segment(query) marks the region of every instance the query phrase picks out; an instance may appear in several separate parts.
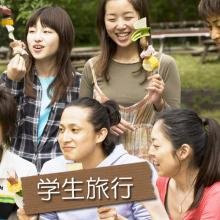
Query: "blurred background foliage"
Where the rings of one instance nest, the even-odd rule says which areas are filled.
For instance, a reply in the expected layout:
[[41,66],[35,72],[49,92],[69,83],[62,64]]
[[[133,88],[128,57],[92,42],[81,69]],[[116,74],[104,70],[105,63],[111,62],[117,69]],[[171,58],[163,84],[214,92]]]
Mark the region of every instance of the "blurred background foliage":
[[[201,65],[200,57],[192,57],[190,53],[187,50],[185,54],[171,54],[175,59],[179,67],[182,85],[182,90],[187,92],[192,90],[190,97],[186,97],[190,102],[183,100],[183,107],[189,107],[197,110],[202,113],[202,115],[216,118],[220,123],[220,113],[219,109],[220,103],[219,99],[220,95],[220,86],[219,73],[220,63],[218,60]],[[23,35],[25,27],[25,24],[28,18],[33,12],[36,9],[43,6],[60,6],[66,10],[72,19],[76,33],[76,47],[87,46],[94,46],[98,45],[98,41],[95,29],[97,6],[99,0],[0,0],[0,4],[4,4],[12,9],[15,22],[15,35],[17,39],[23,40]],[[197,7],[200,0],[148,0],[151,22],[155,23],[160,22],[192,21],[201,20],[198,15]],[[6,29],[4,28],[0,28],[0,46],[8,46],[9,42]],[[6,63],[0,65],[0,72],[6,69]],[[217,104],[217,109],[212,109],[213,103]],[[202,95],[196,91],[202,91]],[[204,94],[204,88],[206,89]],[[207,89],[207,95],[205,95]]]
[[[70,16],[74,24],[76,32],[76,46],[90,46],[97,45],[98,43],[95,26],[96,20],[95,22],[97,8],[97,4],[99,0],[30,0],[0,0],[0,3],[5,5],[9,7],[13,10],[13,16],[15,20],[15,34],[18,39],[23,39],[24,28],[27,20],[31,13],[36,9],[43,6],[60,6],[66,10]],[[197,11],[197,7],[199,0],[149,0],[149,7],[151,22],[185,21],[197,20],[199,19]],[[7,46],[9,42],[7,36],[6,30],[0,27],[0,46],[5,45]]]

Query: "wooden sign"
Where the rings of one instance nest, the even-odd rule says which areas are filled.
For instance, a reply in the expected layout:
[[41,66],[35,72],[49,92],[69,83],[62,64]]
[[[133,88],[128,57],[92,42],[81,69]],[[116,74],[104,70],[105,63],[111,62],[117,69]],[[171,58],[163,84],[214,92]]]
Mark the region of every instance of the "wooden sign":
[[27,215],[55,211],[60,211],[92,207],[116,204],[121,203],[127,203],[133,201],[139,201],[155,199],[153,187],[151,181],[152,172],[147,162],[138,163],[90,169],[42,175],[22,178],[22,184],[24,200],[24,208]]

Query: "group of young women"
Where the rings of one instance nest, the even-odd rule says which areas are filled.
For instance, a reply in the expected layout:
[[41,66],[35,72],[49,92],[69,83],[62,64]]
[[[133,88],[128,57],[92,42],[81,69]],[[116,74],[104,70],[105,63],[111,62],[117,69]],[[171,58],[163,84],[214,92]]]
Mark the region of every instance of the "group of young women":
[[[178,70],[174,59],[167,55],[154,51],[150,35],[150,25],[146,0],[100,0],[97,17],[97,27],[100,40],[101,54],[91,59],[86,63],[82,76],[75,71],[70,59],[70,54],[75,36],[73,25],[67,13],[59,7],[44,7],[37,10],[29,19],[26,25],[25,42],[17,41],[12,42],[13,56],[7,67],[7,71],[1,75],[0,92],[0,172],[5,172],[5,158],[15,157],[27,166],[31,168],[29,172],[23,174],[23,167],[15,166],[14,168],[19,177],[27,175],[51,173],[66,171],[65,164],[67,160],[81,163],[84,169],[121,164],[140,162],[147,159],[154,165],[151,172],[159,174],[156,184],[164,209],[158,200],[153,204],[151,200],[144,203],[134,202],[128,204],[82,210],[74,210],[40,214],[39,219],[112,219],[116,220],[129,219],[176,219],[220,219],[218,207],[220,195],[220,126],[216,121],[209,119],[202,120],[193,110],[179,109],[181,88]],[[211,37],[220,45],[220,0],[201,0],[199,10],[210,26]],[[0,218],[7,219],[14,208],[14,202],[10,203],[3,199],[8,192],[4,192],[2,197],[0,192],[0,203],[8,206],[10,210],[6,214],[6,209],[0,210]],[[30,219],[34,216],[26,216],[23,209],[18,209],[19,219]],[[152,144],[149,146],[150,124],[154,124],[151,134]],[[144,18],[144,26],[136,25]],[[13,154],[6,150],[6,146],[10,148]],[[153,206],[158,208],[154,211]]]

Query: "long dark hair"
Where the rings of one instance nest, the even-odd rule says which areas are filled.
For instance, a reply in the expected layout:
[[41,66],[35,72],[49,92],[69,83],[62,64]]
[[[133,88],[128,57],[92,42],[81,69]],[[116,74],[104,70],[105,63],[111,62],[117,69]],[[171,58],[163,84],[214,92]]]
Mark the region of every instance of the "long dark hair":
[[209,18],[207,17],[218,16],[216,17],[220,16],[220,1],[218,0],[201,0],[198,6],[198,10],[200,15],[201,16],[205,19]]
[[11,143],[11,139],[13,136],[16,125],[16,124],[17,104],[13,96],[4,89],[0,88],[0,125],[2,129],[2,134],[3,144],[7,145],[5,146],[9,146],[13,143]]
[[100,131],[102,128],[106,128],[108,131],[108,133],[106,137],[102,143],[103,150],[106,156],[107,156],[114,150],[116,143],[116,137],[112,134],[110,132],[110,127],[119,123],[121,119],[120,113],[119,112],[119,108],[118,104],[114,101],[113,100],[109,100],[101,104],[96,100],[88,97],[85,97],[78,99],[67,105],[66,108],[74,106],[89,109],[91,112],[88,119],[89,121],[93,126],[95,131],[96,132]]
[[[75,71],[73,66],[71,62],[70,55],[74,44],[74,40],[75,36],[74,29],[72,22],[69,16],[66,11],[59,7],[44,7],[37,10],[29,19],[26,25],[25,33],[26,39],[27,37],[29,27],[34,26],[39,19],[43,26],[47,26],[55,30],[59,37],[59,46],[56,57],[57,72],[56,76],[54,80],[48,89],[48,94],[51,95],[51,90],[53,91],[52,95],[52,99],[51,104],[63,97],[66,93],[67,87],[73,85],[73,81],[74,79],[73,75]],[[33,73],[34,64],[34,60],[32,56],[28,50],[30,58],[30,64],[28,68],[28,73],[25,77],[25,91],[28,96],[35,97],[33,89],[34,71]]]
[[191,110],[181,109],[176,109],[174,110],[166,111],[160,114],[157,119],[163,121],[162,126],[162,130],[172,143],[176,151],[184,144],[189,144],[193,151],[193,155],[191,165],[197,168],[199,168],[199,172],[196,178],[194,194],[194,200],[189,209],[197,207],[202,197],[205,187],[211,186],[211,185],[220,180],[220,125],[215,120],[206,118],[207,119],[201,119],[197,114],[197,113]]
[[[105,23],[104,18],[105,20],[105,10],[106,4],[109,0],[100,0],[99,3],[96,22],[97,26],[97,30],[99,37],[100,41],[101,53],[99,57],[98,64],[97,66],[96,64],[97,72],[101,75],[103,75],[105,80],[109,82],[109,77],[108,68],[112,58],[116,51],[117,46],[115,42],[109,37],[107,32],[106,30]],[[149,19],[148,8],[147,0],[128,0],[128,1],[134,8],[138,13],[140,17],[141,18],[146,17],[147,19],[147,26],[150,27],[150,23]],[[138,44],[138,49],[140,53],[142,49],[140,45],[140,44]]]

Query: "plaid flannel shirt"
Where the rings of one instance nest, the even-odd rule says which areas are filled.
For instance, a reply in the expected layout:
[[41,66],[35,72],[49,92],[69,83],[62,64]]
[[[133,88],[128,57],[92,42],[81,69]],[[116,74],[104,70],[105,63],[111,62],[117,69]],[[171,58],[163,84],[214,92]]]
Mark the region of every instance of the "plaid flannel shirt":
[[79,93],[80,75],[76,74],[73,75],[74,79],[74,85],[67,88],[67,94],[65,98],[60,100],[52,105],[48,120],[43,132],[39,144],[38,141],[38,126],[40,113],[40,109],[42,90],[40,82],[35,72],[34,84],[33,87],[36,92],[36,99],[29,97],[24,94],[24,80],[19,81],[13,81],[8,78],[6,73],[3,73],[1,77],[0,87],[7,87],[10,93],[14,95],[17,101],[18,106],[17,117],[17,128],[15,132],[13,146],[11,147],[11,151],[23,158],[35,164],[39,172],[46,161],[62,154],[57,140],[58,129],[60,120],[61,114],[65,106],[72,101],[78,98]]

